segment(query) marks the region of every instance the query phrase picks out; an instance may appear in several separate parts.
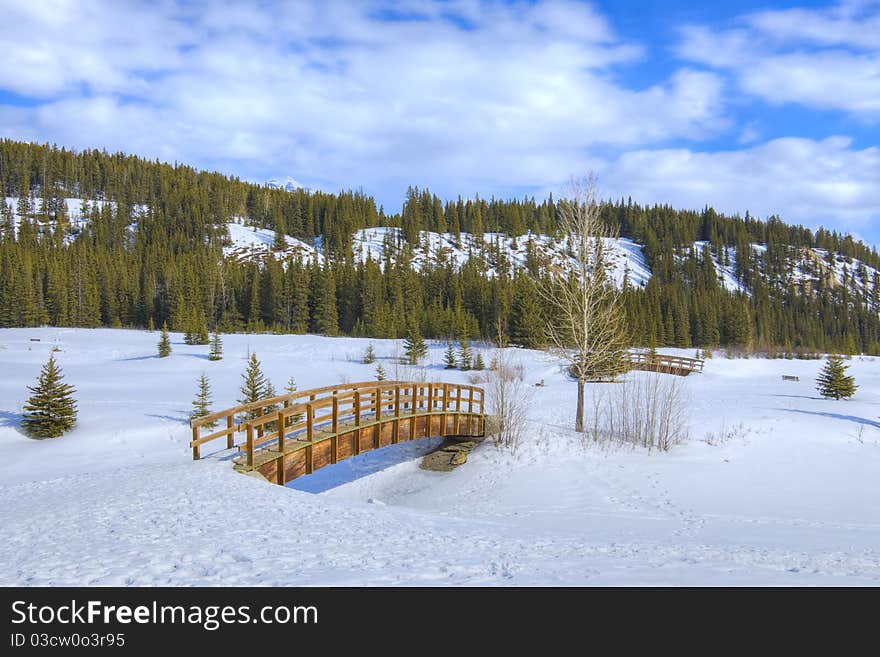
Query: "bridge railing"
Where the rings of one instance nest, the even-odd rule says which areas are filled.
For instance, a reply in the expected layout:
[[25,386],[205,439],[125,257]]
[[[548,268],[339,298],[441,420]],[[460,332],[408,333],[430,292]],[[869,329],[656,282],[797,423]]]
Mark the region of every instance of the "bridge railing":
[[[191,421],[193,459],[200,459],[202,445],[225,438],[227,449],[238,448],[247,452],[247,464],[253,465],[255,451],[274,441],[283,453],[286,441],[292,439],[311,442],[319,435],[338,434],[343,426],[349,430],[366,424],[410,417],[420,414],[453,414],[457,423],[462,416],[484,415],[485,411],[484,390],[467,384],[395,381],[372,381],[322,387],[265,399],[216,412]],[[236,444],[236,434],[244,434],[244,441]],[[223,428],[210,431],[219,423]]]
[[704,360],[700,359],[651,353],[649,352],[628,353],[629,362],[633,369],[642,369],[654,371],[678,373],[685,372],[703,372]]

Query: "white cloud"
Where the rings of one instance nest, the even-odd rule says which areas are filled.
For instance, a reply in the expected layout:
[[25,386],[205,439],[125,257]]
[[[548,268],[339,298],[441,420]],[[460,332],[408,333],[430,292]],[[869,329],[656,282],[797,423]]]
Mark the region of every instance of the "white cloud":
[[[0,107],[0,133],[9,137],[46,139],[80,147],[102,146],[210,166],[228,163],[241,175],[294,175],[324,188],[361,185],[370,191],[417,182],[443,190],[470,193],[490,188],[551,184],[582,168],[588,149],[644,145],[675,138],[699,139],[725,128],[721,81],[714,73],[682,69],[650,88],[630,89],[616,81],[614,66],[636,64],[644,55],[641,46],[620,40],[603,16],[579,1],[507,2],[450,1],[394,3],[397,14],[418,16],[412,20],[381,20],[379,2],[280,3],[244,11],[240,3],[210,2],[199,5],[166,3],[20,3],[9,7],[16,29],[0,31],[0,47],[14,59],[0,70],[0,88],[45,99],[35,107]],[[34,43],[31,53],[17,46]]]
[[718,30],[703,26],[686,26],[681,29],[682,41],[678,47],[678,54],[687,60],[730,71],[744,91],[774,104],[795,103],[813,108],[843,110],[870,122],[880,118],[880,3],[843,3],[826,9],[794,9],[765,11],[742,16],[734,28]]
[[707,205],[731,214],[750,211],[753,216],[766,217],[775,214],[787,221],[847,229],[865,228],[880,218],[880,148],[851,149],[851,139],[843,137],[832,137],[821,140],[787,138],[775,139],[747,149],[715,152],[698,152],[686,149],[640,150],[629,152],[606,164],[600,175],[600,186],[610,198],[631,196],[636,200],[649,203],[668,203],[675,207],[699,209]]

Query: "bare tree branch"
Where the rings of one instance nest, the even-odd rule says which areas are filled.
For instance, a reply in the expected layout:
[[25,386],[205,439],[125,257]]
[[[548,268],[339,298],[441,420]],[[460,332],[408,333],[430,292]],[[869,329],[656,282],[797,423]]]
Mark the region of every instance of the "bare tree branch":
[[595,177],[592,173],[583,179],[572,179],[566,192],[557,205],[559,231],[565,240],[569,255],[567,266],[555,269],[539,281],[538,291],[551,310],[547,332],[550,343],[550,352],[565,362],[568,370],[578,381],[578,403],[575,425],[577,432],[584,431],[584,386],[587,380],[615,376],[620,373],[622,356],[627,340],[620,300],[621,292],[611,281],[608,270],[611,264],[606,254],[618,233],[602,222],[595,192]]

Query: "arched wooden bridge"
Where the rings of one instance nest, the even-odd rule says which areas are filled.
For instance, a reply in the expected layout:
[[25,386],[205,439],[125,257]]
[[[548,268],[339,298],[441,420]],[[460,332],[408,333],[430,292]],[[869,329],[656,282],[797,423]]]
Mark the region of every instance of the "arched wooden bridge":
[[[236,448],[244,453],[234,459],[236,468],[241,471],[257,471],[268,480],[282,485],[291,480],[360,453],[388,445],[427,437],[452,435],[483,436],[485,427],[483,388],[463,384],[389,381],[373,382],[341,384],[296,392],[220,411],[191,421],[193,459],[199,459],[202,444],[225,438],[227,450]],[[226,425],[221,429],[204,434],[217,424]],[[243,434],[244,440],[236,443],[236,434]]]
[[627,355],[629,369],[650,371],[685,376],[691,373],[702,373],[705,360],[646,352],[634,352]]

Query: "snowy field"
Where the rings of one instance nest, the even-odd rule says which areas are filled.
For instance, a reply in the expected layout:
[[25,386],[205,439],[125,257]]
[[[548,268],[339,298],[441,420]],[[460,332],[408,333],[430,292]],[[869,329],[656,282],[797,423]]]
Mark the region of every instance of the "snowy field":
[[[531,384],[544,378],[546,387],[533,388],[535,402],[522,446],[513,455],[483,443],[464,466],[448,474],[420,471],[417,458],[437,441],[420,441],[367,454],[280,487],[235,473],[229,463],[211,458],[192,462],[186,418],[199,374],[206,371],[213,385],[215,409],[234,405],[248,349],[254,349],[279,390],[292,374],[302,389],[336,382],[373,379],[374,367],[358,361],[370,341],[391,378],[395,376],[393,341],[303,336],[224,335],[225,359],[210,363],[207,347],[186,346],[175,333],[171,358],[155,358],[156,332],[49,329],[0,329],[0,491],[4,516],[0,528],[0,585],[568,585],[879,585],[880,576],[880,360],[852,359],[850,371],[861,387],[852,401],[825,401],[812,388],[821,361],[711,359],[704,374],[682,379],[692,400],[690,441],[665,454],[581,444],[570,430],[576,388],[543,353],[517,350]],[[21,405],[53,346],[68,381],[79,389],[79,426],[61,439],[34,442],[18,432]],[[467,380],[468,373],[441,369],[444,345],[432,345],[425,376],[438,380]],[[725,432],[732,436],[720,445],[705,438]],[[782,382],[781,374],[799,375],[800,382]]]

